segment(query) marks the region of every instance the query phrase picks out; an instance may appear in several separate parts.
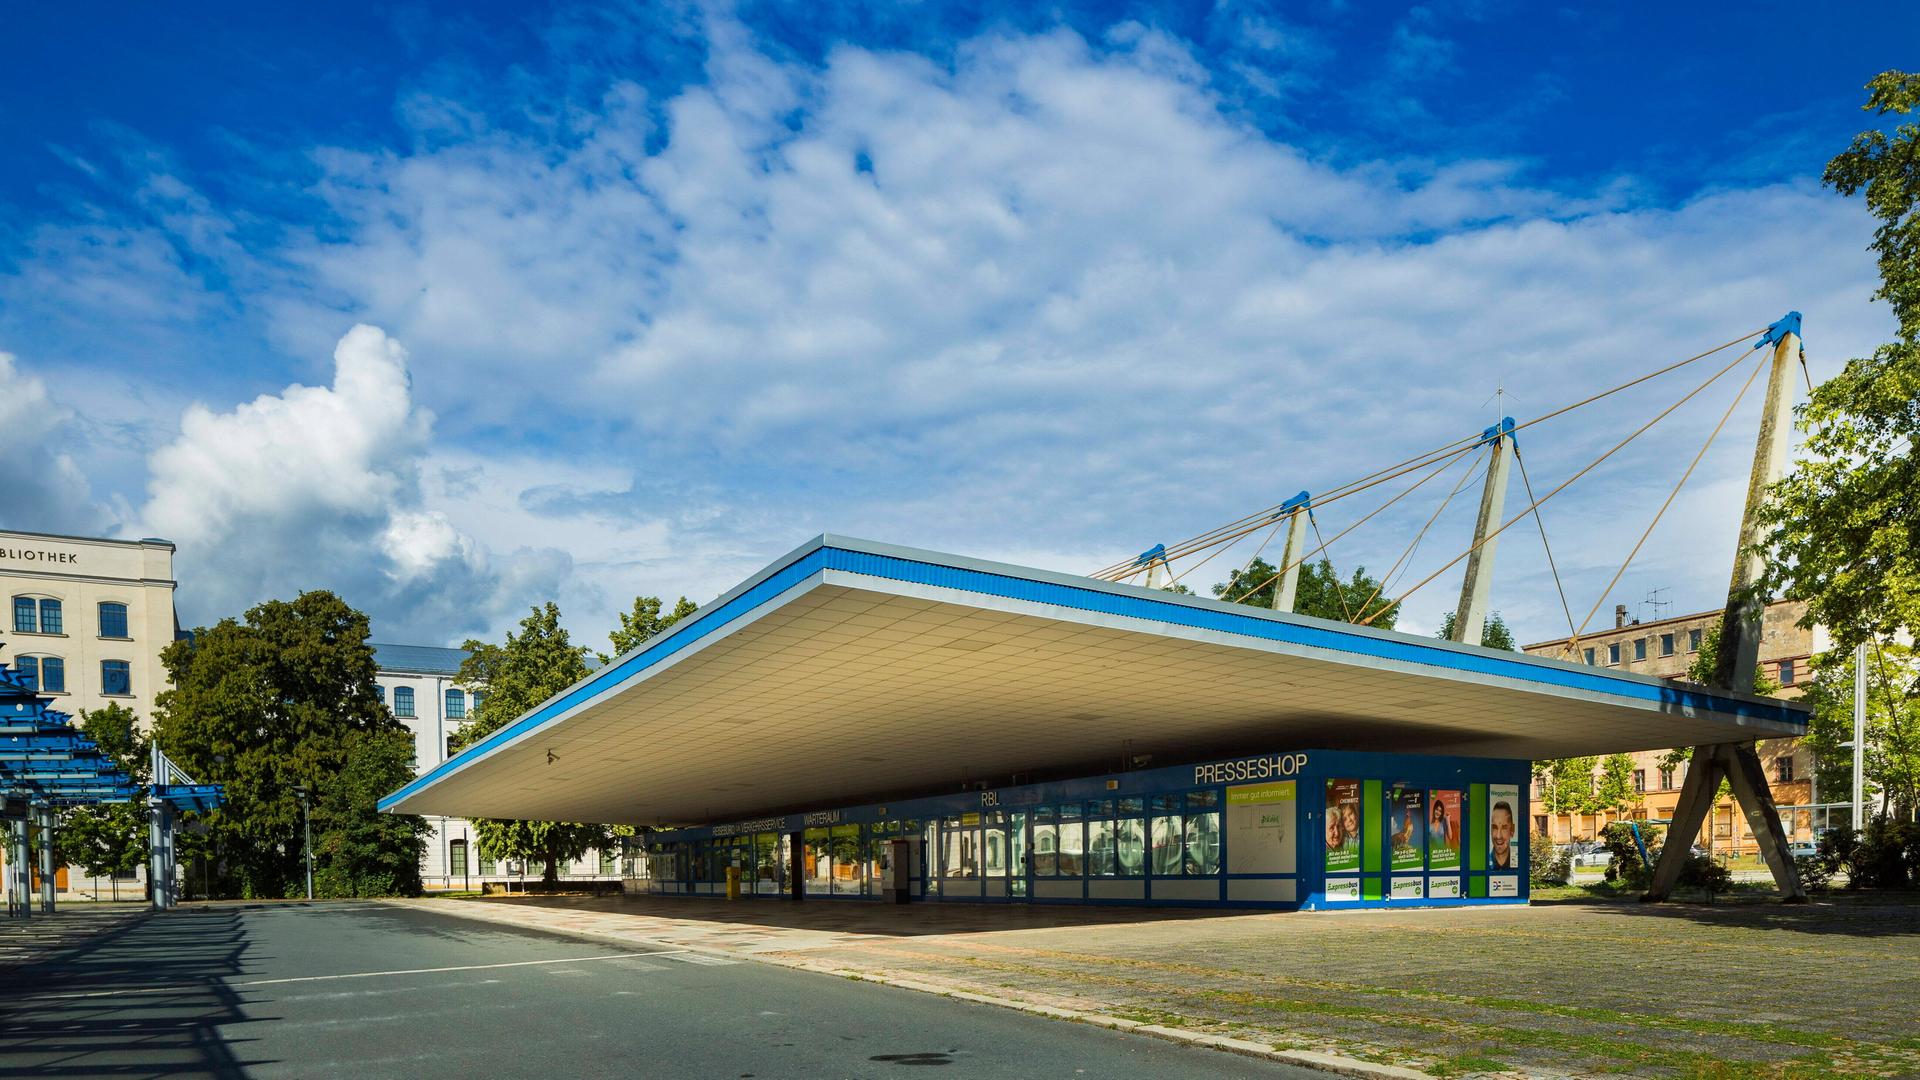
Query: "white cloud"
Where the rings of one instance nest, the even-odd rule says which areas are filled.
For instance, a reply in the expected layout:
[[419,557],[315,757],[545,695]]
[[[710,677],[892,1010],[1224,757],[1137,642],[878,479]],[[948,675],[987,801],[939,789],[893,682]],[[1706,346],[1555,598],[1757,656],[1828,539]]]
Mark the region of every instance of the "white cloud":
[[15,355],[0,351],[0,428],[8,437],[5,515],[8,527],[36,531],[87,534],[110,527],[112,513],[95,501],[89,482],[68,449],[78,430],[72,411],[53,401],[43,380],[20,370]]

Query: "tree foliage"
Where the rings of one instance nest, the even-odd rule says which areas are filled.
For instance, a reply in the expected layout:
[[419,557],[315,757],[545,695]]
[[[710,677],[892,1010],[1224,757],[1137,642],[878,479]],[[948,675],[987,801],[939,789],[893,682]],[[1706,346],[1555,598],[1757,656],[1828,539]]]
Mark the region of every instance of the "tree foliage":
[[[1484,618],[1481,646],[1518,652],[1518,646],[1510,628],[1497,610]],[[1458,615],[1454,612],[1446,612],[1442,625],[1436,636],[1443,639],[1452,640]]]
[[683,596],[677,599],[671,610],[662,615],[664,604],[661,598],[654,596],[637,596],[630,612],[620,614],[618,627],[608,635],[614,650],[612,654],[599,654],[600,661],[605,664],[635,649],[696,611],[698,606]]
[[[1392,629],[1399,613],[1398,605],[1389,603],[1375,594],[1383,591],[1378,580],[1368,574],[1364,566],[1356,566],[1350,579],[1342,583],[1329,560],[1323,559],[1301,565],[1294,608],[1295,613],[1338,621],[1357,622],[1371,614],[1369,625],[1383,629]],[[1262,558],[1255,558],[1246,569],[1232,571],[1227,580],[1212,586],[1214,596],[1255,607],[1274,608],[1280,578],[1277,568]]]
[[[1920,808],[1920,658],[1908,647],[1890,643],[1868,648],[1864,788],[1871,801],[1886,793],[1889,809],[1906,818]],[[1815,756],[1817,788],[1830,800],[1844,800],[1852,790],[1853,750],[1845,745],[1853,739],[1854,662],[1851,651],[1831,650],[1813,658],[1813,678],[1804,688],[1801,701],[1813,710],[1805,740]]]
[[[510,632],[502,645],[469,640],[463,646],[470,652],[456,679],[465,687],[483,692],[482,702],[455,737],[457,747],[469,746],[515,720],[588,675],[585,647],[572,645],[556,603],[549,601],[521,620],[519,633]],[[557,884],[560,867],[593,849],[610,846],[614,833],[607,825],[483,818],[473,821],[476,848],[489,859],[543,861],[543,881],[549,888]],[[634,626],[626,615],[622,617],[622,631]]]
[[[147,818],[145,809],[136,802],[74,807],[65,813],[55,834],[56,856],[61,863],[80,865],[89,875],[104,876],[133,873],[147,858]],[[149,781],[151,740],[139,727],[136,713],[115,701],[98,710],[81,710],[79,728],[109,758],[129,774],[138,785]]]
[[[1844,195],[1864,194],[1867,208],[1879,223],[1871,248],[1877,253],[1881,285],[1875,296],[1889,305],[1897,322],[1896,338],[1867,357],[1850,360],[1842,372],[1815,388],[1799,415],[1806,436],[1804,455],[1775,490],[1765,516],[1778,557],[1771,560],[1766,588],[1808,602],[1807,622],[1827,626],[1841,652],[1863,640],[1920,634],[1920,469],[1913,448],[1920,439],[1920,124],[1900,121],[1891,132],[1877,128],[1861,134],[1826,166],[1824,182]],[[1866,110],[1882,118],[1908,117],[1920,103],[1920,75],[1889,70],[1869,82]]]
[[195,778],[225,785],[226,804],[201,818],[202,830],[182,830],[181,853],[212,860],[220,891],[248,897],[286,897],[304,892],[303,840],[298,785],[311,793],[316,878],[325,873],[339,882],[338,891],[354,895],[419,891],[418,865],[427,824],[412,815],[379,815],[374,800],[411,780],[412,736],[375,696],[375,666],[366,617],[329,592],[314,590],[289,601],[271,600],[175,643],[161,653],[172,686],[158,695],[155,736],[168,756]]

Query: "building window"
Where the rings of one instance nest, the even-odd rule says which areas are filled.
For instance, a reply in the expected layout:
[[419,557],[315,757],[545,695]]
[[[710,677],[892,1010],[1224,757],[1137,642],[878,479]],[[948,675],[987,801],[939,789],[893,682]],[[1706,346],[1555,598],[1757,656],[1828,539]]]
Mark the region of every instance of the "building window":
[[39,689],[39,663],[38,658],[26,656],[16,657],[14,666],[21,679],[29,689]]
[[98,605],[98,614],[99,636],[103,638],[119,638],[124,639],[129,637],[128,609],[126,604],[114,602],[103,602]]
[[31,633],[38,631],[36,602],[30,597],[14,597],[14,631],[20,633]]
[[1675,784],[1675,770],[1671,767],[1663,767],[1659,769],[1661,788],[1664,790],[1670,790],[1674,788]]
[[1634,643],[1634,661],[1644,661],[1647,656],[1646,639],[1637,639]]
[[456,745],[457,734],[449,734],[445,740],[446,757],[450,759],[458,753]]
[[1584,650],[1584,660],[1587,665],[1592,666],[1596,664],[1596,652],[1594,648],[1589,647]]
[[396,717],[412,718],[416,715],[414,704],[414,690],[410,687],[401,686],[394,688],[392,711]]
[[1632,774],[1633,790],[1636,793],[1644,793],[1646,790],[1646,773],[1644,769],[1635,769]]
[[40,623],[40,632],[47,634],[63,634],[63,617],[61,601],[52,599],[41,599],[39,603]]
[[1618,643],[1608,645],[1608,665],[1618,665],[1621,659],[1620,648]]
[[1688,632],[1688,652],[1697,652],[1701,648],[1703,635],[1703,631],[1699,629],[1693,629]]
[[1782,686],[1789,686],[1795,683],[1797,672],[1795,659],[1780,660],[1779,667],[1779,681]]
[[464,877],[468,872],[468,865],[467,842],[463,840],[456,840],[451,842],[449,849],[449,872],[451,876],[459,876]]
[[1663,657],[1675,655],[1675,636],[1671,633],[1666,633],[1661,635],[1660,639],[1661,645],[1661,654]]
[[445,693],[445,717],[451,719],[464,719],[466,714],[465,694],[460,689],[448,689]]
[[496,861],[482,850],[478,858],[479,872],[483,877],[494,875],[498,869]]
[[384,705],[386,701],[386,689],[383,685],[376,683],[375,688],[377,699]]
[[483,695],[481,691],[474,691],[471,695],[471,706],[473,711],[477,714],[482,705]]
[[601,851],[600,856],[600,868],[599,873],[603,876],[613,876],[615,872],[615,855],[610,851]]
[[102,660],[101,665],[101,694],[106,695],[116,695],[123,696],[132,694],[129,662],[116,660]]
[[1780,757],[1775,760],[1776,776],[1776,783],[1786,783],[1794,781],[1794,772],[1793,759],[1790,755]]
[[39,659],[40,665],[40,689],[47,692],[63,692],[67,690],[64,671],[64,659],[57,657],[43,657]]

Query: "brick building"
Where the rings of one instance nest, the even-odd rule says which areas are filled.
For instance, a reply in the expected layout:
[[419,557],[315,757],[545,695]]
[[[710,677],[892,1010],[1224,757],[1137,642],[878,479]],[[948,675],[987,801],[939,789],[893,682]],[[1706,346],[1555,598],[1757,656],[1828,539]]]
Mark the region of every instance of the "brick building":
[[[1583,636],[1575,644],[1564,638],[1524,646],[1522,652],[1681,681],[1723,612],[1716,610],[1645,622],[1628,618],[1626,605],[1617,605],[1614,627]],[[1686,775],[1687,763],[1663,767],[1664,750],[1634,753],[1633,782],[1639,803],[1624,815],[1535,812],[1533,825],[1558,841],[1594,838],[1606,823],[1620,818],[1671,819]],[[1799,626],[1806,609],[1801,602],[1777,601],[1766,607],[1759,656],[1759,672],[1781,684],[1778,697],[1797,698],[1810,673],[1811,657],[1830,646],[1824,628]],[[1775,799],[1794,839],[1813,836],[1811,814],[1789,812],[1788,808],[1815,803],[1812,753],[1798,740],[1762,740],[1759,749]],[[1698,840],[1719,852],[1758,853],[1754,841],[1730,794],[1718,800]],[[1536,779],[1534,806],[1545,806]]]

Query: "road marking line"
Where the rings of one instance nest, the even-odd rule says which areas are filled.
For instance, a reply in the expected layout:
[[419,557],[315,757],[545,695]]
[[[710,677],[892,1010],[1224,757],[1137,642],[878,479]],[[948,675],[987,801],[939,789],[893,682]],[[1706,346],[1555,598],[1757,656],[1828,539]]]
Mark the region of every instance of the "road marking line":
[[[259,980],[225,983],[229,987],[236,989],[247,987],[405,975],[430,974],[631,959],[660,956],[678,958],[679,953],[674,951],[610,954],[593,956],[413,969],[405,969]],[[225,980],[211,980],[207,983],[63,994],[28,994],[14,1000],[51,1000],[82,999],[140,994],[204,991],[210,989],[211,983]]]

